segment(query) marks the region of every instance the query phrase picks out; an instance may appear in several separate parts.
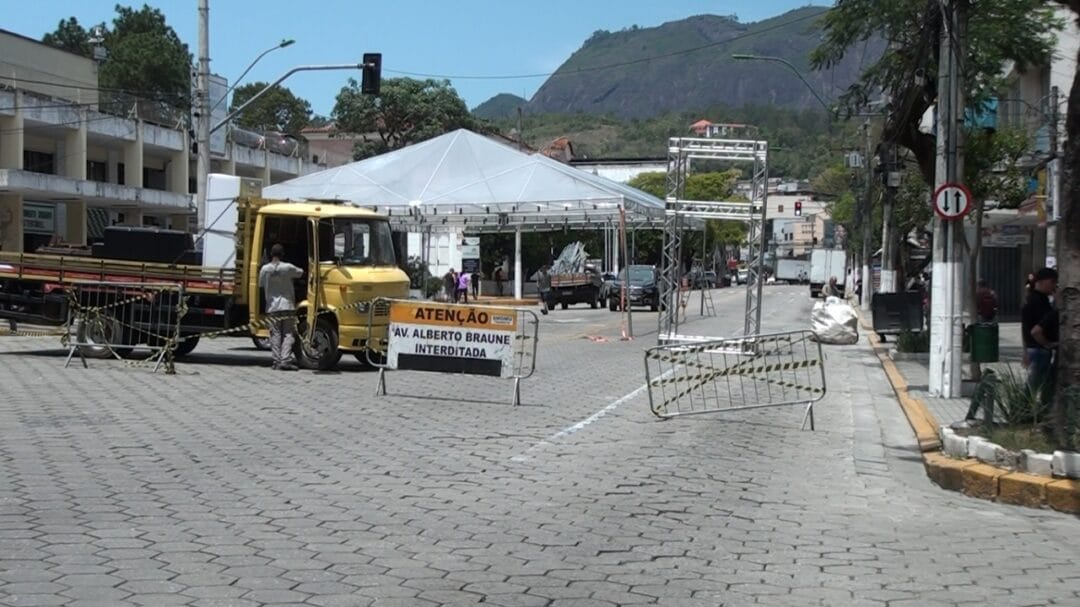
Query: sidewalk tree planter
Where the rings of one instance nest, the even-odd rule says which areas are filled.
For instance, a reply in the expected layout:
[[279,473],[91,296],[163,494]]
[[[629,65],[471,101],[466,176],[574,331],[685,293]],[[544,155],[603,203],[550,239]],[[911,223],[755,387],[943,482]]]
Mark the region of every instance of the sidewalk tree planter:
[[929,353],[930,341],[930,336],[928,331],[921,331],[917,332],[907,331],[903,331],[898,334],[896,341],[896,349],[898,353],[915,354]]

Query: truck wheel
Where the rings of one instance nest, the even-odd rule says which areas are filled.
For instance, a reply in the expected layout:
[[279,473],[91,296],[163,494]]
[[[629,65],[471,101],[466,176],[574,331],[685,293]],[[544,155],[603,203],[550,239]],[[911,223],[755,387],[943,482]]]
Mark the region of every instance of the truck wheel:
[[271,351],[271,343],[269,337],[265,337],[253,336],[252,341],[255,348],[261,351]]
[[590,308],[593,309],[597,309],[601,305],[600,301],[598,297],[594,297],[589,303],[590,303]]
[[120,347],[113,345],[118,341],[123,341],[124,329],[119,320],[110,316],[102,315],[99,320],[89,323],[82,320],[77,321],[77,328],[76,333],[78,342],[85,345],[78,346],[80,355],[86,358],[101,359],[109,359],[115,355],[124,357],[131,353],[132,347]]
[[561,302],[561,308],[564,310],[568,309],[569,305],[569,303],[567,302]]
[[174,356],[185,356],[194,351],[199,342],[199,335],[195,334],[183,336],[183,340],[177,344],[174,350]]
[[618,303],[615,298],[610,298],[608,303],[608,307],[611,312],[619,312],[619,307]]
[[302,367],[308,369],[325,371],[335,368],[343,353],[339,350],[338,331],[328,319],[320,318],[316,322],[311,339],[310,350],[303,342],[303,338],[298,336],[300,354],[299,361]]
[[657,312],[658,310],[658,304],[657,302],[653,302],[650,306],[650,310],[653,312]]

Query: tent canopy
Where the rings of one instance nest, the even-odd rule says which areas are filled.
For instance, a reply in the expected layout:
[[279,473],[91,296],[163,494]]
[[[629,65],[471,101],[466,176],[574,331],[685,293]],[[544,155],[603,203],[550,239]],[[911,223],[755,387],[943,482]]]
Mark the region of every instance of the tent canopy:
[[632,187],[570,167],[540,154],[528,154],[468,130],[460,129],[421,143],[361,161],[306,175],[264,188],[264,197],[291,200],[335,200],[389,214],[394,223],[405,229],[439,228],[481,230],[515,226],[548,227],[604,225],[617,221],[620,207],[626,208],[628,222],[638,224],[663,221],[665,202]]

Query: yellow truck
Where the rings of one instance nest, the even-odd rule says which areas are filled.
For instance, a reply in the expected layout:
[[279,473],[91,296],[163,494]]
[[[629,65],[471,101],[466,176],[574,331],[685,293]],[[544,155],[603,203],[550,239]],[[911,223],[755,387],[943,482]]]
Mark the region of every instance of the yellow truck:
[[[201,333],[229,331],[258,340],[268,334],[261,322],[265,306],[258,282],[259,267],[268,260],[270,246],[279,243],[285,247],[285,260],[305,270],[295,289],[301,337],[297,354],[302,367],[325,370],[333,368],[346,352],[365,362],[369,348],[378,355],[385,351],[389,309],[368,310],[378,297],[408,297],[409,277],[398,267],[388,218],[350,205],[324,202],[282,202],[250,197],[237,199],[236,252],[233,267],[207,268],[188,255],[163,250],[176,236],[187,237],[186,247],[191,248],[191,236],[182,232],[152,228],[106,228],[104,242],[88,247],[45,248],[37,253],[0,252],[0,318],[37,324],[62,325],[68,322],[73,297],[84,290],[70,287],[101,282],[179,284],[187,300],[186,312],[179,320],[180,334],[185,337],[176,347],[175,355],[188,355],[196,346]],[[118,321],[76,327],[84,355],[99,357],[138,345],[138,331]],[[144,322],[159,323],[162,327],[144,326],[145,335],[166,334],[165,326],[175,327],[177,319],[158,316]],[[116,318],[124,318],[122,307],[113,310]],[[112,235],[120,245],[108,247]]]

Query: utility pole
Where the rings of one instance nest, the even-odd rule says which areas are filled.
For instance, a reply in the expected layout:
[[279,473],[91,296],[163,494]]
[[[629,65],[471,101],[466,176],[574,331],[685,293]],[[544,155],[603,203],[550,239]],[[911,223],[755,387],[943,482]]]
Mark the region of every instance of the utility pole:
[[[956,225],[960,221],[945,221],[935,216],[934,225],[933,260],[931,300],[931,338],[929,376],[929,391],[932,396],[944,398],[957,398],[961,396],[962,379],[961,374],[961,308],[962,298],[958,296],[958,290],[962,293],[960,257],[963,248],[957,245],[957,239],[963,237],[962,223],[959,230]],[[957,66],[958,58],[963,56],[963,31],[960,15],[966,0],[940,0],[943,25],[941,29],[937,118],[937,149],[936,186],[958,182],[962,173],[962,158],[959,154],[959,121],[962,117],[962,89]]]
[[881,282],[879,292],[884,293],[893,293],[897,291],[895,261],[896,246],[895,221],[893,215],[893,209],[895,190],[898,185],[892,181],[894,176],[896,147],[892,144],[882,144],[881,160],[879,165],[883,181],[883,212]]
[[872,283],[872,249],[871,244],[872,230],[873,160],[871,141],[871,123],[868,117],[863,126],[865,142],[865,195],[862,213],[862,271],[861,308],[869,311],[873,288]]
[[517,138],[518,147],[519,151],[524,151],[523,124],[523,110],[522,106],[517,106]]
[[209,13],[208,0],[199,0],[198,5],[199,28],[198,37],[198,67],[196,91],[197,116],[197,136],[196,201],[197,231],[201,234],[205,227],[206,215],[207,182],[210,165],[210,122],[209,85]]
[[1047,258],[1045,262],[1047,267],[1057,266],[1061,257],[1060,250],[1060,240],[1057,228],[1058,218],[1061,217],[1060,206],[1062,202],[1061,191],[1062,160],[1059,148],[1059,87],[1053,86],[1050,92],[1049,138],[1050,158],[1047,168],[1048,198],[1050,203],[1047,232]]

